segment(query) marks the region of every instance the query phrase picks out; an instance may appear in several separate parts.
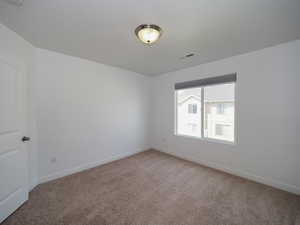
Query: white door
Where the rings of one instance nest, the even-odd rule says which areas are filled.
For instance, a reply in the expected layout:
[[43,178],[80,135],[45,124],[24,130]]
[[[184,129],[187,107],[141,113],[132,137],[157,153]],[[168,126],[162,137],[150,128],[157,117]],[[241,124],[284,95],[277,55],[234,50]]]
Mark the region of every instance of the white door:
[[25,202],[28,198],[28,169],[27,160],[28,160],[26,148],[22,141],[22,138],[25,126],[25,97],[24,99],[25,87],[24,74],[21,69],[12,63],[6,62],[0,57],[0,223]]

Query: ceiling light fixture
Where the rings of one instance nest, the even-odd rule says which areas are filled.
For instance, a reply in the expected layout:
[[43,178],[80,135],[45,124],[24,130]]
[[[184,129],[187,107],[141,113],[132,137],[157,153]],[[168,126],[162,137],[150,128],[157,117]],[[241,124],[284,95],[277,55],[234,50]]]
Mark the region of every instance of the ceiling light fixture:
[[144,43],[144,44],[151,45],[157,41],[161,36],[162,34],[162,30],[159,26],[152,24],[142,24],[135,29],[135,33],[138,39]]

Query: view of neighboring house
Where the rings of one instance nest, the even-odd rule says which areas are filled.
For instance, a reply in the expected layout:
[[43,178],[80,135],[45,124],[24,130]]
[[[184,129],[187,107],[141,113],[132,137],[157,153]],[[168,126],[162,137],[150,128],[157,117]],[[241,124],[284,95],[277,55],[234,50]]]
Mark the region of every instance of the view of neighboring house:
[[[220,99],[217,98],[213,99],[208,99],[204,100],[204,137],[217,139],[230,141],[234,141],[234,103],[233,99]],[[192,95],[192,94],[178,100],[177,108],[178,118],[180,118],[177,122],[177,129],[182,135],[186,135],[198,137],[201,137],[201,95]]]
[[180,119],[177,123],[177,127],[181,134],[199,137],[201,136],[201,98],[198,96],[194,95],[190,95],[182,100],[182,101],[178,102],[177,108],[178,118],[181,118]]
[[224,102],[226,101],[212,102],[207,101],[206,103],[205,101],[205,115],[204,113],[205,118],[204,131],[204,135],[205,137],[218,139],[232,141],[234,140],[234,102],[232,101]]

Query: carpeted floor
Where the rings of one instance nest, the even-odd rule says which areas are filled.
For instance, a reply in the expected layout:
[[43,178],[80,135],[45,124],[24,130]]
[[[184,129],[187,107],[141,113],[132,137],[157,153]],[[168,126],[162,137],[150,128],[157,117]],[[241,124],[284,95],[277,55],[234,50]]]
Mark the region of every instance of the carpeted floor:
[[300,197],[289,193],[205,167],[155,151],[147,151],[133,156],[37,186],[30,194],[30,200],[26,203],[5,221],[2,225],[109,225],[253,225],[296,225],[296,219],[300,214]]

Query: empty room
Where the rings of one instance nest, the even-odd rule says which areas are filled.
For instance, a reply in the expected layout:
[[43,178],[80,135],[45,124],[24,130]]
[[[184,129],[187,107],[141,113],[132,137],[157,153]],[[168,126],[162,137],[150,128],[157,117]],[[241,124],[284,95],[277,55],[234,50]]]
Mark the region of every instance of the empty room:
[[0,0],[0,225],[300,225],[300,0],[149,0]]

